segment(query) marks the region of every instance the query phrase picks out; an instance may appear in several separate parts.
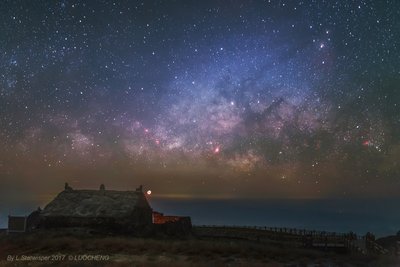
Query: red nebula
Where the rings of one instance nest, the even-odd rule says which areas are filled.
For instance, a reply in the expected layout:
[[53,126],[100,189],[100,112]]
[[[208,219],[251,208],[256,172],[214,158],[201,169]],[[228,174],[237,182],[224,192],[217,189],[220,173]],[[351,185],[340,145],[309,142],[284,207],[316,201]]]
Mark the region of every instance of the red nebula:
[[362,144],[363,146],[367,146],[371,145],[371,142],[369,140],[365,140]]

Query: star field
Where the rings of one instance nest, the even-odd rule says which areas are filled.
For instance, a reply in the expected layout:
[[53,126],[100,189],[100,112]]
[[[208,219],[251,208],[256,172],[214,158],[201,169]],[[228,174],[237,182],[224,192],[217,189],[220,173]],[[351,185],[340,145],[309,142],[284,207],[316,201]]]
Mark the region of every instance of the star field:
[[143,183],[152,188],[155,195],[224,196],[235,197],[301,197],[398,195],[400,167],[400,4],[395,1],[88,1],[5,1],[0,7],[0,166],[3,185],[46,186],[50,188],[67,180],[73,184],[94,186],[101,182],[118,186]]

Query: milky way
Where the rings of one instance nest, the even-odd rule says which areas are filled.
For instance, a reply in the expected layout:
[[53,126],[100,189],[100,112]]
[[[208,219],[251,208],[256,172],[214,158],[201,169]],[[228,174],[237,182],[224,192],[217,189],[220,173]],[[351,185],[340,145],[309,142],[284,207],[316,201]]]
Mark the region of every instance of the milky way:
[[0,169],[3,185],[7,187],[16,182],[21,185],[46,185],[49,192],[66,180],[77,186],[96,186],[100,181],[119,187],[132,186],[140,182],[155,189],[154,194],[164,195],[251,197],[300,197],[398,195],[400,187],[400,87],[400,7],[398,1],[247,1],[93,1],[6,1],[1,5],[0,70]]

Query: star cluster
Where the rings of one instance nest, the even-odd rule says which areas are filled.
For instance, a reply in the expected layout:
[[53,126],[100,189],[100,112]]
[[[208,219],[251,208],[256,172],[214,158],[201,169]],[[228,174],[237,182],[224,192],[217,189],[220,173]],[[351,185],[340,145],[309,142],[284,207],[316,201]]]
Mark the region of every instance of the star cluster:
[[366,196],[388,194],[396,195],[400,186],[400,90],[400,4],[395,1],[165,1],[62,1],[6,1],[1,5],[0,70],[0,170],[4,185],[13,183],[50,185],[73,179],[72,183],[94,185],[100,181],[117,185],[143,182],[155,189],[154,194],[177,194],[199,196],[249,196],[312,197],[353,195]]

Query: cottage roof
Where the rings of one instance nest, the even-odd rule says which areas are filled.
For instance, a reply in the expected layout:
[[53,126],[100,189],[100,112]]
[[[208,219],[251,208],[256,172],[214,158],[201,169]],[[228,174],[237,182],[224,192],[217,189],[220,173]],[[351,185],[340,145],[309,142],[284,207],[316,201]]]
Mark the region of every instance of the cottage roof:
[[46,206],[40,215],[51,217],[55,216],[70,217],[122,217],[129,216],[137,208],[151,209],[142,191],[137,189],[136,191],[123,191],[105,190],[103,186],[101,190],[73,190],[72,188],[68,188],[57,195],[57,197]]

